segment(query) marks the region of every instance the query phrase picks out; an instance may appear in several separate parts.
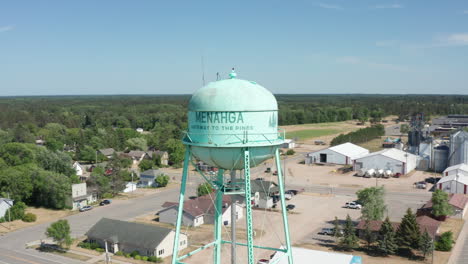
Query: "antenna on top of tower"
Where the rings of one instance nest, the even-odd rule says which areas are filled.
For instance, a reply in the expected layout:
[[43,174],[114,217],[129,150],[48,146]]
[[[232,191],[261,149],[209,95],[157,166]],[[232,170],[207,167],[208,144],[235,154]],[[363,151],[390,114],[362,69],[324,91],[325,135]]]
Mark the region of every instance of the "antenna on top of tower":
[[218,71],[216,74],[216,81],[219,81],[220,79],[220,75]]
[[202,75],[202,83],[204,87],[205,85],[205,72],[204,61],[204,57],[202,53],[201,59]]

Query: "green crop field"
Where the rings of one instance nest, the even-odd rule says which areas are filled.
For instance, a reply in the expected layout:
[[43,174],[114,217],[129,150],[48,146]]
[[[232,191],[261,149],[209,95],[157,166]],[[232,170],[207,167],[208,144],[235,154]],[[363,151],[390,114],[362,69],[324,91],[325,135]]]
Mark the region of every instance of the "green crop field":
[[337,129],[307,129],[305,130],[301,130],[289,132],[286,132],[286,138],[291,138],[289,139],[297,138],[300,140],[304,140],[322,136],[330,135],[339,133],[341,131]]

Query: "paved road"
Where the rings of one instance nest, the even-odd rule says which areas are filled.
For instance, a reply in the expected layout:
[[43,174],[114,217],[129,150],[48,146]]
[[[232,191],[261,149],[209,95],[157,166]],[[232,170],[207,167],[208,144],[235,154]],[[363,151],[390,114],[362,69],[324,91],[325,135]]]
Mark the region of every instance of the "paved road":
[[[87,230],[103,217],[125,220],[130,220],[137,216],[151,212],[156,212],[163,208],[160,206],[166,201],[177,201],[179,192],[179,188],[172,188],[159,193],[130,200],[115,200],[110,206],[98,207],[90,211],[73,215],[65,218],[70,222],[73,237],[80,237],[84,235]],[[50,264],[67,263],[73,264],[84,262],[76,261],[51,254],[40,253],[32,249],[25,249],[25,243],[47,238],[44,233],[46,229],[51,223],[45,223],[6,234],[0,237],[0,264],[41,264],[52,263]],[[194,195],[195,191],[194,187],[189,185],[187,195]]]

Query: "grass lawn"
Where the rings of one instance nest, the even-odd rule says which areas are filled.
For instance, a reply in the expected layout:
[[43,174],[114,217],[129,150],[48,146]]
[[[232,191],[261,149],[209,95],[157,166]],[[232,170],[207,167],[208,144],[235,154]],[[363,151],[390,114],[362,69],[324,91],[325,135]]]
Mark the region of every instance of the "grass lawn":
[[306,130],[301,130],[289,132],[286,132],[286,138],[297,138],[300,140],[304,140],[317,137],[329,135],[336,134],[340,132],[340,130],[336,129],[304,129]]

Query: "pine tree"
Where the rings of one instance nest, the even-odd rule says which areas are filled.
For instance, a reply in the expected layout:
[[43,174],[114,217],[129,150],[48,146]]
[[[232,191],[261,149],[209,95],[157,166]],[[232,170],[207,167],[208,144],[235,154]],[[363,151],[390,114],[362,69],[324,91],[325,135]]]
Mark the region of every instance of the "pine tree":
[[416,216],[412,212],[412,211],[409,207],[399,226],[396,233],[396,240],[399,246],[403,248],[412,249],[419,249],[420,239],[421,235],[419,225],[416,221]]
[[355,230],[354,225],[349,215],[347,215],[346,221],[344,226],[343,229],[343,236],[340,242],[340,246],[347,250],[349,250],[357,247],[359,239],[357,238]]
[[434,251],[433,250],[433,243],[432,239],[426,230],[421,238],[421,239],[419,248],[423,254],[425,260],[427,253]]
[[364,238],[367,243],[367,248],[369,249],[371,245],[375,240],[375,236],[371,229],[370,228],[370,221],[366,220],[365,222],[364,237]]
[[335,219],[333,223],[334,224],[333,235],[335,239],[335,241],[339,239],[342,235],[342,232],[341,227],[340,227],[338,218],[335,215]]
[[379,231],[379,234],[380,238],[378,241],[378,248],[382,255],[386,256],[390,254],[394,254],[396,252],[398,245],[397,247],[396,238],[395,240],[396,235],[392,225],[388,217],[387,217],[383,223]]
[[437,189],[433,192],[431,200],[433,205],[432,206],[432,214],[437,217],[451,215],[453,212],[453,208],[449,203],[449,201],[448,194],[441,190]]

